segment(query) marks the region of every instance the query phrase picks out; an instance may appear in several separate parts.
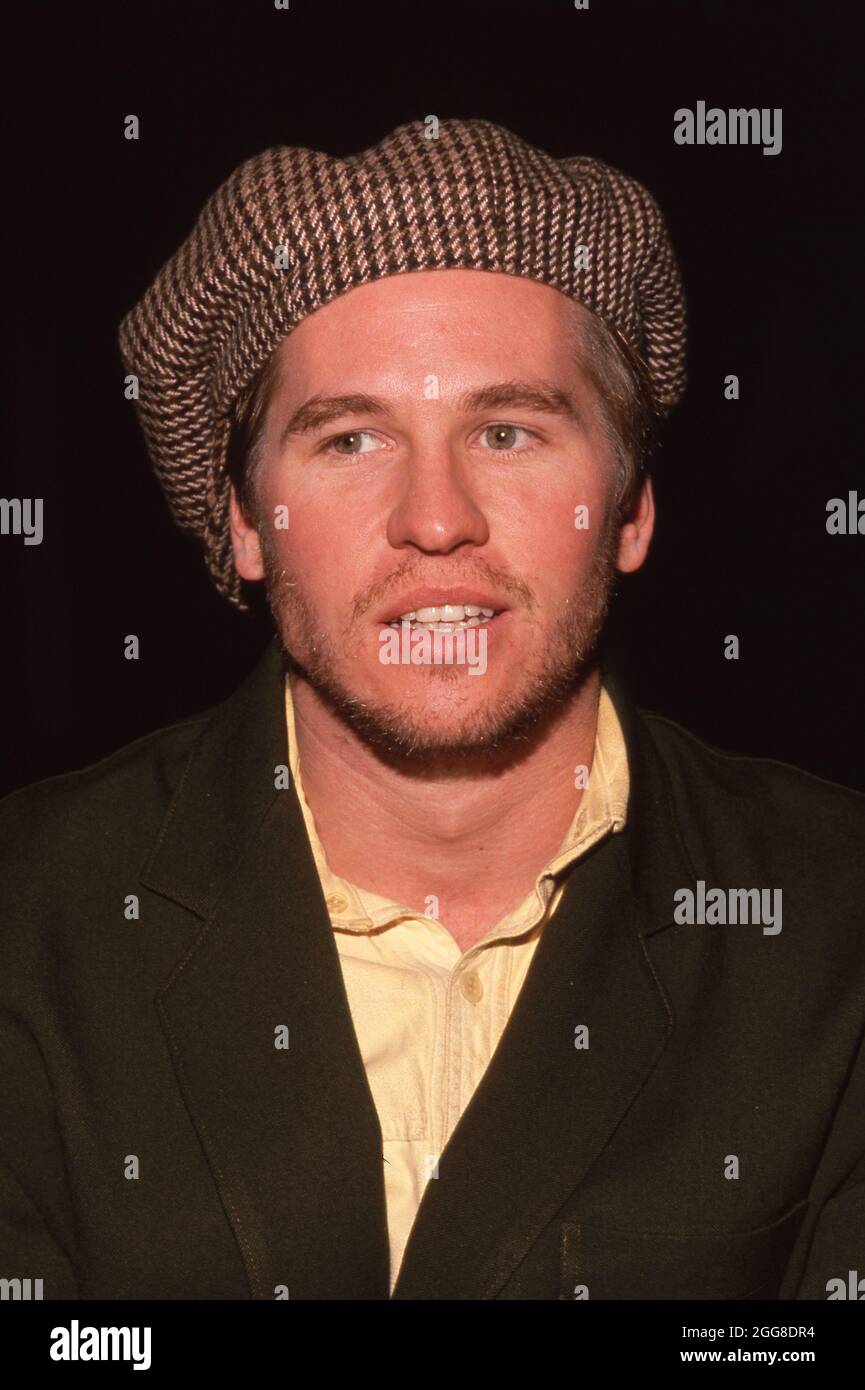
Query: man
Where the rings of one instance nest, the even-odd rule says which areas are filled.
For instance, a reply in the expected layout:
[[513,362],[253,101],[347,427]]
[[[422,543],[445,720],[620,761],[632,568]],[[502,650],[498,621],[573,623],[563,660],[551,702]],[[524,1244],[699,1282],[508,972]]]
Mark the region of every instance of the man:
[[94,768],[27,789],[4,802],[2,1274],[43,1278],[46,1297],[385,1299],[827,1299],[865,1254],[865,969],[861,937],[863,797],[781,764],[720,754],[662,718],[640,714],[602,657],[601,635],[615,577],[644,563],[655,518],[646,444],[684,387],[684,308],[677,266],[659,208],[635,181],[592,159],[555,160],[486,121],[407,125],[352,160],[277,148],[244,165],[211,200],[192,234],[121,327],[121,346],[154,462],[179,522],[201,536],[217,587],[238,606],[264,580],[278,636],[244,686],[216,710],[137,742]]

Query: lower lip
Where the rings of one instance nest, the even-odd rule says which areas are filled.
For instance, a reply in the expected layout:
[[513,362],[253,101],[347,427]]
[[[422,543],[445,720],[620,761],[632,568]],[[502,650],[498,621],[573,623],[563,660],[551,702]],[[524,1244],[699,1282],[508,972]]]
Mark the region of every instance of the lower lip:
[[[488,640],[495,638],[496,640],[507,632],[512,614],[512,610],[505,610],[491,618],[471,628],[456,628],[449,634],[442,632],[442,636],[455,636],[462,631],[466,633],[486,631],[488,635]],[[386,631],[401,632],[401,626],[393,627],[389,624],[383,623],[378,625],[380,631]],[[411,625],[410,634],[417,632],[432,631],[434,629]]]

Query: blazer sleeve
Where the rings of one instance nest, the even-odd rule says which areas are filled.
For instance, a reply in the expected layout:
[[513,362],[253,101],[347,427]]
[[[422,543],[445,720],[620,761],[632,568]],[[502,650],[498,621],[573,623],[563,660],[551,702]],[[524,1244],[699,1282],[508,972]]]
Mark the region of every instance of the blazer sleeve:
[[[843,1289],[848,1289],[852,1277],[858,1301],[865,1301],[865,1155],[851,1180],[833,1197],[823,1205],[813,1226],[806,1261],[794,1298],[806,1300],[827,1300],[840,1279]],[[843,1293],[842,1297],[850,1297],[850,1293]]]
[[791,1299],[826,1300],[838,1285],[829,1282],[841,1280],[846,1287],[864,1280],[856,1300],[865,1300],[865,1040],[863,1036],[857,1058],[851,1070],[812,1185],[809,1208],[789,1264],[780,1296]]
[[0,1278],[42,1280],[42,1297],[47,1300],[80,1298],[72,1247],[73,1213],[63,1150],[50,1084],[39,1047],[28,1026],[5,1008],[0,1010]]

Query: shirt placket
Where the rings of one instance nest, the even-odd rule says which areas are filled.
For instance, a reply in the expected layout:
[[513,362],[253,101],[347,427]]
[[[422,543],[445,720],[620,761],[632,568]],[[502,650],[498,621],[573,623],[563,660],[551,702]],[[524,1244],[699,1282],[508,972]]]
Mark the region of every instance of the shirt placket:
[[446,1042],[442,1104],[440,1108],[440,1141],[442,1148],[453,1132],[475,1089],[489,1060],[489,1037],[493,1027],[488,1012],[495,1002],[492,986],[495,966],[494,947],[470,950],[455,965],[447,981],[445,1005],[445,1036]]

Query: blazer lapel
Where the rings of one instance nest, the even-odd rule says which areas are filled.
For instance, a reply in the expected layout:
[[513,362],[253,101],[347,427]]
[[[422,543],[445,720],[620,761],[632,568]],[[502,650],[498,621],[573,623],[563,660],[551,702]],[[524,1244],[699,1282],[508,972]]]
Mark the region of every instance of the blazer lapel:
[[287,759],[281,662],[275,642],[243,688],[215,713],[192,756],[143,879],[146,886],[181,904],[202,920],[200,934],[157,997],[157,1007],[184,1097],[244,1263],[252,1296],[271,1300],[286,1288],[290,1299],[387,1299],[389,1262],[383,1181],[381,1133],[353,1027],[333,935],[294,791],[275,788],[275,769]]
[[[673,889],[688,881],[670,825],[662,778],[650,740],[618,680],[610,674],[605,678],[622,724],[628,751],[631,783],[628,824],[623,832],[607,838],[575,866],[558,910],[542,936],[525,983],[489,1067],[439,1160],[438,1177],[428,1183],[407,1245],[393,1297],[397,1299],[487,1299],[495,1297],[551,1218],[578,1186],[660,1059],[672,1026],[672,1013],[649,957],[646,935],[672,921]],[[575,1048],[575,1027],[589,1028],[589,1048]]]

